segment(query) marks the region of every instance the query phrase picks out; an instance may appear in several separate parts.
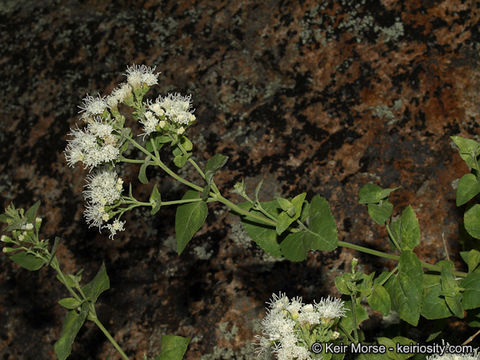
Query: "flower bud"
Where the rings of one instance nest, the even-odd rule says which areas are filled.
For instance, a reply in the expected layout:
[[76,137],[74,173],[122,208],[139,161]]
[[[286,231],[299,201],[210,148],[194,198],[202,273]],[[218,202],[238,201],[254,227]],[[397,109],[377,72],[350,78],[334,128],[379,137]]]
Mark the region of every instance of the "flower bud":
[[33,230],[34,227],[33,224],[29,223],[28,222],[25,226],[25,230]]
[[181,127],[177,129],[176,133],[179,135],[183,134],[185,130],[183,127]]
[[9,236],[3,235],[2,235],[0,239],[1,242],[10,243],[14,242],[13,241]]

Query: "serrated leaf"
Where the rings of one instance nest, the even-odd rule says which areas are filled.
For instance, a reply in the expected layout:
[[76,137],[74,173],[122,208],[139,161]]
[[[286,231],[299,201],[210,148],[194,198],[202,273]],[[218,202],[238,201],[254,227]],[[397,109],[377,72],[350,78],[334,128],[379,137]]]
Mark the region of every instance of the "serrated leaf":
[[139,181],[143,184],[147,184],[149,182],[147,177],[146,174],[146,170],[150,163],[149,164],[151,156],[147,156],[144,162],[141,166],[139,172],[138,177]]
[[221,154],[217,154],[208,160],[206,166],[205,171],[205,175],[207,184],[210,184],[215,173],[217,171],[223,167],[226,163],[228,161],[228,157]]
[[367,204],[378,203],[383,199],[387,198],[390,193],[400,188],[398,187],[394,188],[390,188],[384,189],[377,185],[371,183],[367,183],[360,189],[359,194],[359,204]]
[[374,285],[372,293],[366,298],[370,306],[375,310],[382,313],[385,316],[389,314],[391,307],[391,302],[390,297],[388,293],[384,287],[380,285]]
[[102,263],[101,267],[92,281],[81,287],[85,295],[91,302],[95,303],[97,300],[99,295],[110,288],[110,283],[109,278],[106,272],[105,265],[106,264]]
[[413,250],[420,242],[420,229],[418,221],[414,211],[411,206],[408,206],[402,213],[400,220],[401,225],[400,230],[401,241],[399,245],[402,250]]
[[161,351],[159,355],[154,360],[182,360],[187,348],[191,338],[180,337],[182,336],[166,335],[161,336]]
[[[202,226],[208,214],[208,208],[205,200],[191,203],[179,205],[177,208],[175,220],[175,228],[177,244],[177,251],[179,255],[182,253],[186,246],[193,236]],[[188,190],[182,199],[196,199],[200,198],[200,194],[192,190]]]
[[372,219],[373,220],[379,225],[385,225],[386,220],[391,216],[393,209],[393,204],[387,200],[377,204],[369,204],[367,205],[369,214]]
[[71,352],[72,345],[78,332],[84,323],[86,319],[88,312],[88,304],[82,305],[82,309],[79,314],[74,310],[70,310],[65,318],[61,334],[60,339],[55,343],[54,348],[58,360],[63,360],[67,359]]
[[385,287],[389,294],[392,302],[392,308],[399,313],[400,318],[414,326],[417,326],[422,305],[422,290],[423,272],[421,264],[416,255],[411,251],[403,251],[400,256],[398,273],[390,278],[386,284]]
[[29,208],[25,214],[25,217],[28,223],[35,224],[36,215],[39,207],[41,203],[41,201],[37,201],[36,203]]
[[474,169],[479,170],[478,163],[476,159],[480,152],[480,144],[474,140],[461,137],[457,136],[451,136],[451,138],[457,146],[459,150],[459,153],[461,157],[466,163],[469,167]]
[[424,274],[423,281],[423,304],[421,312],[422,316],[429,320],[439,319],[446,318],[450,317],[452,314],[442,294],[440,275]]
[[325,198],[324,198],[319,195],[315,195],[312,200],[310,206],[310,214],[308,220],[308,227],[311,231],[320,236],[312,241],[312,250],[317,250],[330,251],[335,249],[338,245],[338,237],[336,224],[328,203]]
[[464,224],[465,228],[469,234],[473,237],[477,239],[480,239],[480,204],[476,204],[464,213]]
[[466,278],[462,279],[460,284],[464,289],[462,301],[463,308],[466,310],[474,309],[480,307],[480,273],[476,272],[473,272],[468,274]]
[[76,299],[72,297],[69,297],[61,299],[58,301],[61,306],[69,310],[71,310],[75,309],[80,306],[81,303]]
[[449,308],[456,317],[463,318],[464,316],[464,312],[462,307],[461,302],[462,297],[460,293],[460,288],[457,283],[453,272],[454,270],[454,266],[452,262],[447,260],[443,260],[438,263],[441,268],[441,283],[442,293]]
[[[275,229],[266,225],[262,225],[249,219],[245,217],[242,217],[242,224],[245,230],[251,239],[266,252],[271,255],[278,258],[282,257],[280,246],[277,241],[277,235]],[[237,205],[245,210],[249,210],[254,213],[257,215],[264,216],[261,212],[254,210],[250,210],[253,205],[248,202]],[[269,206],[264,203],[261,205],[268,209]],[[276,206],[276,202],[274,201],[274,202]]]
[[7,223],[10,218],[10,217],[5,214],[1,214],[0,217],[0,222]]
[[460,252],[460,254],[463,260],[467,263],[468,267],[468,271],[469,273],[474,271],[477,267],[480,262],[480,253],[477,249],[473,249],[469,251]]
[[311,249],[314,241],[321,241],[320,236],[316,234],[310,232],[304,231],[298,231],[300,232],[291,233],[287,235],[280,245],[281,252],[288,260],[295,261],[302,261],[306,259],[308,251]]
[[475,175],[470,173],[466,174],[459,180],[456,195],[456,206],[460,206],[466,203],[478,194],[480,193],[480,184],[477,179]]
[[45,263],[43,259],[39,258],[34,255],[22,251],[17,253],[10,256],[10,259],[22,267],[30,271],[35,271],[40,269]]

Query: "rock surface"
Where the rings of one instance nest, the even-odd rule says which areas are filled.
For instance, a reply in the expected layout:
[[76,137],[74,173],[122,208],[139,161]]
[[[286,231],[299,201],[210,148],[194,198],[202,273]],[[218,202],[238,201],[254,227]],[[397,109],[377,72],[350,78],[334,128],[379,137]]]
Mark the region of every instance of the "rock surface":
[[[292,196],[304,191],[326,197],[337,222],[341,240],[388,250],[387,232],[369,220],[365,207],[357,204],[359,187],[370,181],[384,187],[403,187],[391,196],[396,215],[409,204],[416,210],[423,240],[416,253],[431,264],[445,257],[442,234],[457,268],[461,268],[457,227],[462,217],[451,182],[469,171],[448,139],[454,134],[478,139],[480,76],[480,6],[474,1],[449,0],[443,1],[276,1],[126,1],[5,1],[0,6],[0,148],[0,204],[5,207],[13,200],[17,207],[26,207],[41,199],[44,237],[62,236],[57,256],[66,271],[84,270],[89,279],[105,261],[112,288],[101,297],[98,312],[103,322],[133,360],[158,354],[162,334],[176,334],[193,338],[186,359],[254,359],[252,345],[266,300],[279,291],[311,301],[330,294],[338,296],[332,280],[350,266],[351,258],[356,255],[367,272],[393,266],[342,248],[330,253],[311,253],[306,262],[270,261],[247,239],[236,218],[217,205],[210,206],[208,221],[180,257],[174,251],[174,209],[165,207],[155,218],[146,209],[128,214],[126,231],[112,241],[84,223],[82,192],[86,170],[67,167],[63,153],[69,131],[78,122],[77,107],[86,93],[106,95],[122,80],[126,65],[143,63],[163,72],[153,93],[179,92],[192,95],[198,122],[188,133],[195,145],[195,156],[201,163],[218,152],[231,158],[215,181],[226,194],[236,181],[245,178],[250,190],[263,178],[263,201],[278,195]],[[29,273],[3,258],[0,276],[0,358],[6,360],[54,360],[53,344],[59,336],[65,311],[56,302],[66,294],[49,269]],[[98,329],[90,325],[81,330],[70,359],[120,359]],[[150,172],[150,185],[139,184],[134,166],[121,170],[126,182],[132,182],[136,198],[147,199],[154,183],[158,183],[164,199],[179,199],[185,190],[161,172]],[[458,343],[471,335],[460,322],[452,321],[448,324]],[[188,168],[182,174],[198,182],[193,170]],[[423,322],[418,332],[429,328]]]

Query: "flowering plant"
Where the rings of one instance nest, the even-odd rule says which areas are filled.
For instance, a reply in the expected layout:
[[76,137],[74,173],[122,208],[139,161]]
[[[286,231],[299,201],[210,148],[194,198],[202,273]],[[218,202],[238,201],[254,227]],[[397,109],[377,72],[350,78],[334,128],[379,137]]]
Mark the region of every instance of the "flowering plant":
[[[119,85],[107,97],[87,95],[81,107],[81,126],[73,129],[65,151],[67,163],[71,166],[81,163],[90,171],[84,191],[86,206],[84,215],[88,224],[102,230],[108,230],[112,239],[125,228],[124,213],[138,207],[148,207],[153,216],[164,206],[177,206],[175,224],[177,253],[181,254],[208,217],[208,203],[220,202],[240,217],[246,232],[257,245],[270,255],[292,261],[304,261],[311,250],[331,251],[341,246],[394,261],[399,265],[376,276],[356,271],[357,260],[352,261],[352,270],[336,278],[335,283],[344,300],[324,299],[314,305],[304,304],[300,298],[289,299],[283,294],[273,296],[268,314],[263,321],[264,332],[259,338],[260,354],[274,356],[278,359],[342,359],[346,355],[314,351],[313,345],[329,342],[380,344],[384,346],[414,341],[400,336],[391,339],[383,337],[367,342],[360,324],[368,318],[365,304],[384,316],[395,313],[408,324],[417,326],[421,317],[432,320],[454,317],[465,319],[466,311],[480,308],[480,251],[473,249],[460,253],[468,266],[468,272],[457,271],[449,258],[432,265],[419,259],[414,250],[420,243],[420,227],[414,210],[410,205],[397,217],[393,217],[393,204],[388,201],[389,194],[399,188],[383,188],[374,184],[364,184],[359,193],[359,203],[366,205],[370,216],[375,223],[386,228],[393,254],[338,240],[336,223],[326,199],[316,194],[309,202],[304,192],[291,198],[278,197],[270,201],[260,201],[261,181],[256,187],[253,195],[249,195],[244,182],[237,183],[232,191],[244,199],[239,205],[225,197],[215,183],[214,176],[228,161],[228,156],[216,154],[202,166],[193,158],[193,144],[187,136],[187,130],[196,120],[190,97],[174,93],[153,100],[144,98],[150,87],[159,83],[155,68],[134,65],[126,69],[127,82]],[[94,303],[101,292],[108,289],[108,278],[104,266],[91,283],[80,287],[80,274],[63,276],[54,255],[56,245],[49,251],[47,242],[38,238],[38,230],[33,224],[38,203],[25,214],[11,206],[2,219],[8,223],[6,231],[12,231],[13,237],[2,237],[3,241],[16,246],[3,248],[13,261],[30,270],[35,270],[44,265],[52,266],[73,297],[59,303],[69,310],[60,341],[64,348],[56,354],[62,359],[68,357],[76,333],[87,318],[103,329],[95,315]],[[149,166],[156,167],[189,188],[181,199],[163,201],[157,187],[153,187],[148,201],[139,201],[134,197],[131,183],[128,188],[128,195],[124,193],[125,184],[118,171],[122,164],[139,164],[138,180],[145,184],[149,182],[146,171]],[[458,181],[457,206],[468,204],[480,191],[480,143],[459,137],[451,137],[463,158],[472,171]],[[480,205],[468,206],[465,216],[465,228],[473,238],[480,238]],[[182,177],[164,161],[165,152],[178,169],[190,163],[200,176],[203,184],[197,184]],[[361,354],[359,359],[402,358],[396,350],[389,350],[377,356]],[[180,343],[177,359],[182,357],[186,347],[185,338],[174,338]],[[127,120],[130,116],[141,130],[136,137]],[[123,357],[127,357],[113,340],[114,345]],[[478,318],[468,324],[479,327]],[[441,332],[429,336],[428,341],[435,339]],[[141,154],[140,158],[130,158],[131,154]],[[473,341],[478,332],[465,343]]]

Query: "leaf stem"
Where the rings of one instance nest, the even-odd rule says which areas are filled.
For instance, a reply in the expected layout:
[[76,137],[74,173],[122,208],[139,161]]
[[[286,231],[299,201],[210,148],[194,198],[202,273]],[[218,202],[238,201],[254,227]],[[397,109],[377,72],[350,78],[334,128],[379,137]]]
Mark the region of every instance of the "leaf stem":
[[95,314],[91,314],[93,315],[89,319],[94,322],[97,326],[104,334],[107,338],[112,344],[115,348],[125,360],[129,360],[128,356],[125,354],[121,348],[108,331],[99,320]]

